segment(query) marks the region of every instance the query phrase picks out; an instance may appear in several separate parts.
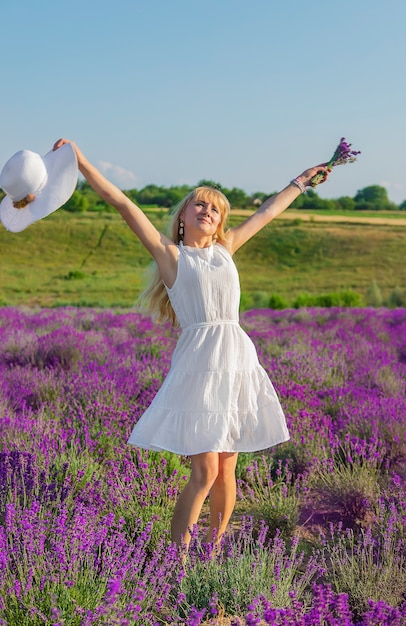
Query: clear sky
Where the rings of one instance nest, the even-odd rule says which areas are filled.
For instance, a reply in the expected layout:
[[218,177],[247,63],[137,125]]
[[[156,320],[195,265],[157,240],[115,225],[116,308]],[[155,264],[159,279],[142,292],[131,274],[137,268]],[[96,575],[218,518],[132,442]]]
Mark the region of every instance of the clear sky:
[[343,0],[336,2],[273,0],[2,0],[0,4],[1,28],[0,44],[1,96],[0,167],[22,147],[44,154],[61,135],[74,139],[92,161],[122,188],[140,188],[150,183],[161,185],[195,184],[202,178],[214,180],[227,187],[239,187],[248,192],[275,192],[305,168],[329,159],[342,135],[362,152],[355,164],[338,167],[318,193],[323,197],[354,196],[359,189],[374,184],[386,186],[390,199],[397,203],[406,199],[406,36],[406,0]]

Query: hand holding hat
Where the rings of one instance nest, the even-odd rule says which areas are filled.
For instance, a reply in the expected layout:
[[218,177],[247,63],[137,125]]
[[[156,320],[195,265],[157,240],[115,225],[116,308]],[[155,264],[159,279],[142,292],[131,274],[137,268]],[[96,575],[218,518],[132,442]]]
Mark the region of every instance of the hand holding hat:
[[58,149],[50,151],[43,157],[28,150],[22,150],[13,155],[4,166],[0,174],[0,186],[7,195],[0,204],[0,219],[6,229],[12,232],[20,232],[32,223],[41,219],[52,213],[66,203],[76,188],[78,176],[78,166],[75,150],[71,144],[67,143]]

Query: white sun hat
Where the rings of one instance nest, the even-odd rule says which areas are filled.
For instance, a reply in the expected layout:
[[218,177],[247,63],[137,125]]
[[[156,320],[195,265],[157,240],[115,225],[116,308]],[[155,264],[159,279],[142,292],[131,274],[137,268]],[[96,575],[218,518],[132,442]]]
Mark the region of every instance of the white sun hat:
[[12,232],[20,232],[34,222],[46,217],[67,202],[75,190],[78,178],[78,171],[76,155],[71,144],[64,144],[61,148],[49,152],[43,157],[28,150],[22,150],[13,155],[4,166],[0,174],[0,187],[7,194],[0,204],[0,219],[6,229]]

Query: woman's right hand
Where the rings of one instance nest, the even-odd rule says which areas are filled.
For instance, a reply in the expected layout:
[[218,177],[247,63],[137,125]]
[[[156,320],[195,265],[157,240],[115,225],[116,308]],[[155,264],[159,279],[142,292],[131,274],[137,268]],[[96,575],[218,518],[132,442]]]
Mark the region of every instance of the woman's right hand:
[[59,138],[54,144],[52,149],[55,151],[61,147],[66,144],[70,144],[74,150],[75,153],[77,158],[79,167],[82,162],[83,162],[84,158],[83,154],[81,152],[75,143],[71,140],[64,138]]

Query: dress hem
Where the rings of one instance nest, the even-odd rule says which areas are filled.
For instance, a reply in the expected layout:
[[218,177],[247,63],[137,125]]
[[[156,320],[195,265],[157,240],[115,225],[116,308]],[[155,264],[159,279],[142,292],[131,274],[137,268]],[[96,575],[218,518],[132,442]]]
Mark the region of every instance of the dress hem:
[[178,455],[185,456],[191,456],[208,452],[225,453],[247,453],[260,452],[269,449],[286,442],[290,440],[290,436],[288,436],[273,443],[268,446],[259,448],[244,447],[240,449],[229,450],[221,449],[212,449],[210,450],[204,449],[192,452],[186,452],[158,446],[143,444],[132,443],[128,440],[127,444],[133,447],[148,450],[160,452],[170,452]]

